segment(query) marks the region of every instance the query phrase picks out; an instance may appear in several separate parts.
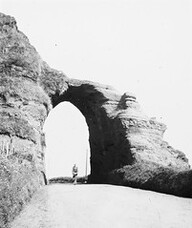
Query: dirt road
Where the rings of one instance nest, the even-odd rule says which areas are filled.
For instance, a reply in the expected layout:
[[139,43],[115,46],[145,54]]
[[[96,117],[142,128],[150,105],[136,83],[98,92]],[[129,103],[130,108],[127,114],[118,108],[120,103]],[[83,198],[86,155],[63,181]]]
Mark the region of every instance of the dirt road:
[[192,199],[181,198],[162,194],[123,187],[107,185],[71,185],[55,184],[53,185],[46,186],[39,191],[21,213],[14,221],[11,225],[11,228],[114,228],[185,228],[192,228]]

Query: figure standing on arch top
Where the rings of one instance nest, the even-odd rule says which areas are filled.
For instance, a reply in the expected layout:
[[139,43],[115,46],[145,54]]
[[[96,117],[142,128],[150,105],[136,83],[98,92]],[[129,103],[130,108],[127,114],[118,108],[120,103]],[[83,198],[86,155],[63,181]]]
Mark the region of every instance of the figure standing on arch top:
[[72,169],[73,183],[73,184],[77,184],[78,168],[76,165],[77,164],[74,164]]

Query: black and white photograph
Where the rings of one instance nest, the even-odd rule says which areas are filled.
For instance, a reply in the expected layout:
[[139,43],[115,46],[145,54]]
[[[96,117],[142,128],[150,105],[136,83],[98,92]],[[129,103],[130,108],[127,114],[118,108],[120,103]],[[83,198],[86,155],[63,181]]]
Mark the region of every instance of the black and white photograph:
[[0,0],[0,228],[192,228],[192,0]]

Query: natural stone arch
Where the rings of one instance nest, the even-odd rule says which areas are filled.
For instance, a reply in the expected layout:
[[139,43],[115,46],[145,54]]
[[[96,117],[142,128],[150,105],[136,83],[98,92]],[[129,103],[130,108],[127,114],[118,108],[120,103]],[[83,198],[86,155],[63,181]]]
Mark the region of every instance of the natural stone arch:
[[[116,168],[122,167],[126,164],[131,164],[133,159],[130,150],[129,141],[126,141],[125,137],[121,131],[121,124],[118,119],[114,118],[114,119],[109,115],[114,115],[118,111],[117,108],[119,102],[120,96],[112,87],[86,81],[81,82],[81,81],[72,79],[67,81],[68,86],[64,93],[61,93],[58,97],[54,96],[53,102],[53,106],[57,105],[59,102],[68,101],[77,107],[81,112],[85,118],[89,129],[89,140],[91,152],[91,176],[90,181],[96,183],[101,183],[106,182],[108,172]],[[121,148],[123,140],[124,141],[123,148]],[[117,151],[119,152],[117,156]]]
[[[160,123],[153,119],[147,117],[142,111],[134,96],[128,93],[120,94],[115,90],[109,86],[101,85],[97,83],[72,79],[66,77],[63,73],[50,68],[41,58],[33,46],[31,46],[26,36],[18,30],[15,19],[0,13],[0,49],[1,53],[0,58],[0,103],[1,107],[0,114],[0,140],[8,144],[14,149],[14,153],[27,161],[29,172],[36,173],[37,176],[44,172],[44,136],[42,131],[44,122],[51,108],[63,101],[69,101],[77,107],[85,117],[88,125],[90,134],[91,160],[91,172],[90,181],[96,183],[110,183],[136,187],[185,196],[192,196],[192,174],[187,159],[183,153],[172,148],[168,143],[163,141],[163,134],[166,128],[164,124]],[[34,177],[27,181],[39,182]]]

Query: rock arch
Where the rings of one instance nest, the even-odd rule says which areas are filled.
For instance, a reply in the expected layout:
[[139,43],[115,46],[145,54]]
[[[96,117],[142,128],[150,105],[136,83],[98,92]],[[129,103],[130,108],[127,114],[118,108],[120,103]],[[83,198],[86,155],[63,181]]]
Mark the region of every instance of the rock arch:
[[[67,79],[66,81],[67,85],[67,89],[56,98],[55,95],[53,101],[53,106],[57,105],[59,102],[68,101],[77,107],[85,117],[89,130],[89,140],[91,151],[91,174],[90,181],[96,183],[105,183],[107,179],[108,172],[116,168],[122,167],[126,164],[131,164],[133,159],[130,150],[129,142],[125,138],[120,129],[121,128],[121,124],[117,118],[115,118],[115,112],[119,112],[117,107],[121,96],[111,87],[92,82]],[[121,148],[123,140],[124,142],[123,148]],[[117,150],[119,154],[117,156]]]
[[89,140],[91,149],[91,171],[90,182],[95,183],[110,183],[149,189],[179,195],[192,196],[192,173],[187,159],[183,153],[172,148],[167,142],[163,141],[163,134],[166,129],[165,125],[147,117],[142,111],[137,101],[135,96],[129,93],[119,94],[116,90],[109,86],[87,81],[82,81],[69,78],[62,73],[49,67],[40,57],[34,47],[30,45],[28,38],[18,30],[15,19],[0,13],[0,49],[1,53],[0,58],[0,141],[3,141],[14,149],[14,154],[19,154],[22,158],[27,160],[29,165],[33,164],[33,168],[28,169],[38,174],[44,171],[44,150],[45,144],[42,130],[44,122],[51,108],[64,101],[68,101],[75,105],[84,115],[89,128],[90,136]]

